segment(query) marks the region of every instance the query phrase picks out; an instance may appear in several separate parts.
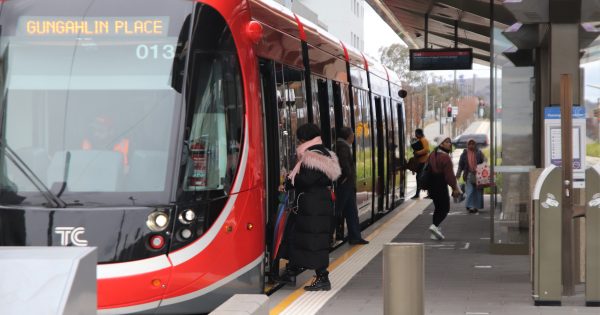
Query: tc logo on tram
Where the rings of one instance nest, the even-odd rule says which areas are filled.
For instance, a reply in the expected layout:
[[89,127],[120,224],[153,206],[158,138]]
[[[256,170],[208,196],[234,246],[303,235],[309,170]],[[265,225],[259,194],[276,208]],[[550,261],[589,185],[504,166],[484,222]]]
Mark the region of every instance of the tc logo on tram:
[[61,246],[66,246],[70,244],[77,246],[87,246],[88,241],[82,238],[82,236],[85,232],[85,227],[55,227],[55,233],[60,235],[61,240],[60,241]]

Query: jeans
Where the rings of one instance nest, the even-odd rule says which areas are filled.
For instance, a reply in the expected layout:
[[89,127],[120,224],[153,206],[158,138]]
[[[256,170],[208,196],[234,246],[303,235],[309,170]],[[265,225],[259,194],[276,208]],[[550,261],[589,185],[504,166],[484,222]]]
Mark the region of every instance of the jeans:
[[467,208],[478,209],[482,209],[483,207],[483,189],[481,188],[477,188],[475,184],[469,181],[468,180],[465,184],[466,196],[466,206]]

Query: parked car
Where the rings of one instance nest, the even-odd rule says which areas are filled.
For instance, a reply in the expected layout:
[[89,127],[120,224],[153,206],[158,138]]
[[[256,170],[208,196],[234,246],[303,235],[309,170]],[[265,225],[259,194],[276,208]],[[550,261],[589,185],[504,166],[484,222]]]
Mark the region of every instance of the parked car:
[[470,139],[474,139],[479,148],[487,147],[489,143],[488,142],[488,138],[487,134],[464,134],[456,137],[453,142],[455,148],[466,148],[467,146],[467,141]]

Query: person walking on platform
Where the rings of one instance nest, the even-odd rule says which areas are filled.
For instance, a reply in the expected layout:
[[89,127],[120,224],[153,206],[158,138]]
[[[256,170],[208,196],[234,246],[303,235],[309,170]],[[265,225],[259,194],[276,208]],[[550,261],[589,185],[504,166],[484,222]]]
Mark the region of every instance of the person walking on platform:
[[456,176],[457,180],[462,175],[463,180],[465,181],[466,199],[466,208],[469,213],[477,213],[479,209],[483,209],[483,188],[478,188],[476,181],[476,173],[477,165],[485,162],[485,157],[481,150],[478,148],[474,139],[469,139],[467,142],[467,149],[463,151],[460,157]]
[[[286,271],[282,277],[283,280],[295,280],[296,271],[302,268],[315,270],[316,277],[312,284],[303,288],[308,291],[327,291],[332,288],[328,276],[330,235],[334,209],[332,182],[339,178],[341,171],[336,154],[328,150],[322,143],[319,129],[316,125],[308,123],[297,128],[297,138],[300,144],[296,147],[297,162],[291,173],[286,177],[285,190],[295,189],[297,211],[292,215],[294,222],[289,240],[290,244],[289,262]],[[288,279],[293,275],[294,279]]]
[[452,145],[450,137],[446,137],[429,157],[427,163],[429,164],[431,175],[429,181],[429,195],[433,200],[434,206],[433,223],[429,228],[432,239],[442,240],[445,238],[441,231],[440,225],[450,211],[450,202],[448,186],[452,187],[452,196],[456,197],[462,194],[453,171],[453,163],[450,154]]
[[342,173],[341,177],[338,179],[336,189],[336,204],[335,202],[336,213],[342,213],[346,221],[348,232],[348,244],[368,244],[369,242],[363,239],[361,235],[356,198],[356,169],[354,160],[352,154],[352,144],[354,140],[354,134],[351,128],[346,127],[342,127],[339,132],[339,136],[336,142],[336,151],[339,161]]
[[429,149],[429,142],[425,136],[422,129],[419,128],[415,130],[415,137],[417,138],[417,142],[410,144],[414,151],[414,156],[416,157],[418,164],[416,175],[417,181],[417,185],[415,194],[411,199],[418,199],[419,197],[421,188],[418,180],[420,177],[424,164],[428,159],[430,150]]

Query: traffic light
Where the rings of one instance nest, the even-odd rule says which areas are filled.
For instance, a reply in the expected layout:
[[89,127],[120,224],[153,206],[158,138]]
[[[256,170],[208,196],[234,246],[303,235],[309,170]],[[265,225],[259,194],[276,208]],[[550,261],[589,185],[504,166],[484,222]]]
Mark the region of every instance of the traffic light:
[[452,116],[452,106],[448,106],[447,109],[447,117],[451,118]]

